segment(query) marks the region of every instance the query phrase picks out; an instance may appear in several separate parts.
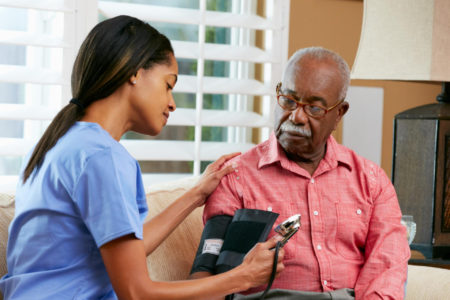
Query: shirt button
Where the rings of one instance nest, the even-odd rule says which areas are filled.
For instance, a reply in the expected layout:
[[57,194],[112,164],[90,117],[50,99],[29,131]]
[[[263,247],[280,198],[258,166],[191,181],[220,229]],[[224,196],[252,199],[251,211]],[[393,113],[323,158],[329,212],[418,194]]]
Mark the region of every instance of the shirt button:
[[271,211],[270,212],[272,211],[272,207],[270,205],[267,209],[267,211]]
[[239,180],[240,178],[241,177],[237,176],[236,179]]
[[328,280],[324,280],[323,283],[325,286],[326,286],[328,282],[326,281]]
[[317,249],[320,250],[322,249],[321,245],[317,245]]
[[318,211],[314,211],[313,214],[316,216],[319,214]]
[[356,213],[359,215],[362,213],[361,209],[357,209]]
[[315,182],[314,178],[311,178],[310,182],[312,183],[316,183]]

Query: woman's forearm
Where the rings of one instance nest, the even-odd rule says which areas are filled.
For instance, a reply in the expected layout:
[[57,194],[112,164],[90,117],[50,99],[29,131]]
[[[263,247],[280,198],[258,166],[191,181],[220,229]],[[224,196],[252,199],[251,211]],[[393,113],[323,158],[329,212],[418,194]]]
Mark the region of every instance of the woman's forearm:
[[[270,249],[276,245],[276,240],[272,239],[264,243],[259,243],[246,255],[242,264],[231,270],[222,274],[200,279],[171,282],[153,282],[148,275],[144,245],[142,241],[136,238],[132,233],[102,245],[100,249],[103,261],[114,289],[120,299],[213,299],[267,283],[271,273],[274,255]],[[281,248],[278,258],[277,275],[283,270],[282,258],[284,253]]]
[[224,298],[226,295],[249,289],[251,287],[249,283],[250,281],[247,277],[246,272],[239,267],[238,267],[230,271],[219,275],[193,280],[166,282],[151,282],[146,288],[147,299],[156,299],[160,300],[167,299],[217,299]]
[[203,195],[197,191],[196,186],[188,191],[175,201],[159,214],[144,224],[143,231],[143,237],[146,254],[148,255],[154,251],[164,240],[193,210],[199,206],[199,203],[203,203],[204,199],[202,199]]

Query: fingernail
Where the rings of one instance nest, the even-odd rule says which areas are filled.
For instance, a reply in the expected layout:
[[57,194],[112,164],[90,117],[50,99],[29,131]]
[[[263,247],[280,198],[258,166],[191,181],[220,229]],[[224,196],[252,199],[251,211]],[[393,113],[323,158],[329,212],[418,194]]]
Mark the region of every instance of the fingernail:
[[277,234],[277,235],[274,236],[274,237],[277,241],[281,241],[283,238],[283,236]]

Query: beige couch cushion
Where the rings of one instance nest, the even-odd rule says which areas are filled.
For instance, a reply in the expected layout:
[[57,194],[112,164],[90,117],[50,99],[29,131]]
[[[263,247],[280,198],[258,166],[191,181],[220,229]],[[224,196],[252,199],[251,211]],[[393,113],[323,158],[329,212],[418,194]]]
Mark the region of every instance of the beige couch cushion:
[[434,299],[438,300],[445,299],[450,299],[450,270],[431,267],[424,266],[408,265],[408,279],[406,296],[406,300],[414,299],[429,300]]
[[[14,216],[14,196],[9,194],[0,194],[0,278],[7,273],[6,257],[6,253],[8,233],[9,224]],[[4,299],[3,298],[1,292],[0,293],[0,300]]]
[[6,252],[8,233],[9,224],[13,218],[14,212],[14,198],[12,195],[4,194],[0,194],[0,278],[7,273],[6,260]]
[[[159,281],[164,281],[183,280],[188,277],[201,235],[203,229],[202,216],[203,208],[198,208],[192,212],[174,231],[147,259],[149,273],[152,280]],[[153,217],[159,213],[172,202],[188,190],[198,179],[193,177],[166,184],[161,184],[151,188],[147,196],[149,211],[148,219]]]

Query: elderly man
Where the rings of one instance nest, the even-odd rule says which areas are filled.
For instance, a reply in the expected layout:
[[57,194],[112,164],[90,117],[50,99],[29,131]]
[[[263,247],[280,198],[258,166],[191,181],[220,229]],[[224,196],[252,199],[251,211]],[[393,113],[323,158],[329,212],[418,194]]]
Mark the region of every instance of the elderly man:
[[[276,108],[274,134],[267,140],[235,159],[236,172],[226,176],[207,202],[204,213],[205,222],[217,215],[233,215],[237,209],[246,208],[272,211],[280,214],[277,223],[295,214],[301,214],[301,228],[284,247],[285,251],[284,261],[285,269],[274,282],[272,288],[311,292],[321,295],[343,289],[353,289],[356,299],[403,299],[407,271],[407,263],[410,253],[406,238],[406,229],[400,224],[401,215],[395,191],[389,179],[381,168],[347,148],[337,143],[331,134],[350,106],[344,101],[349,83],[349,68],[343,59],[334,52],[317,47],[298,50],[290,59],[285,70],[283,81],[276,86],[278,104]],[[192,277],[201,277],[211,275],[209,270],[194,264]],[[248,290],[248,294],[263,291],[264,287]]]

